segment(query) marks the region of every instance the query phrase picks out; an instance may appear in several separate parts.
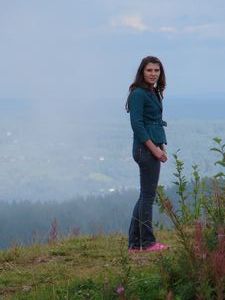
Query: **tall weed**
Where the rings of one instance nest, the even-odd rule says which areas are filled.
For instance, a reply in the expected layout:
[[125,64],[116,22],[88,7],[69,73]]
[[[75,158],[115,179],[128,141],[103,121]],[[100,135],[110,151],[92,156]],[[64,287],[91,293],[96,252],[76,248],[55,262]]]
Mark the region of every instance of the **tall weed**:
[[[159,262],[161,272],[164,283],[168,291],[172,291],[173,294],[182,297],[182,299],[216,299],[221,300],[225,298],[225,191],[224,172],[219,172],[207,183],[201,180],[197,165],[192,165],[193,171],[193,188],[191,192],[187,190],[187,180],[183,174],[184,166],[184,162],[178,158],[178,151],[174,156],[177,171],[173,174],[176,178],[177,192],[179,196],[179,207],[175,210],[171,200],[166,196],[162,185],[158,190],[158,202],[161,208],[169,217],[173,224],[177,238],[178,246],[174,251],[174,255],[172,260],[166,256],[162,256]],[[214,138],[215,146],[210,150],[220,154],[220,159],[215,162],[215,164],[225,168],[225,146],[220,138]],[[192,208],[188,203],[192,202]]]

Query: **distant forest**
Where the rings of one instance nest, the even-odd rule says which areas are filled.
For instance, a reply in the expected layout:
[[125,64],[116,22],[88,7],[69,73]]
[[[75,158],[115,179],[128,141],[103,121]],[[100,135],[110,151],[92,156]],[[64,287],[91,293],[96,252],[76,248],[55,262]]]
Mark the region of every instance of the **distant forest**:
[[[69,235],[90,234],[119,232],[127,234],[133,207],[138,198],[138,190],[131,190],[116,191],[103,195],[95,196],[77,196],[76,198],[62,202],[51,201],[43,202],[31,202],[27,201],[13,202],[0,202],[0,248],[6,248],[15,244],[19,244],[44,243],[51,239],[51,235],[60,237]],[[160,213],[156,200],[154,207],[154,226],[166,227],[170,226],[169,221],[165,215]],[[178,202],[177,185],[171,187],[166,189],[166,193],[173,203],[175,209]],[[193,183],[187,184],[187,191],[191,191],[193,187]],[[190,207],[192,201],[190,197]]]

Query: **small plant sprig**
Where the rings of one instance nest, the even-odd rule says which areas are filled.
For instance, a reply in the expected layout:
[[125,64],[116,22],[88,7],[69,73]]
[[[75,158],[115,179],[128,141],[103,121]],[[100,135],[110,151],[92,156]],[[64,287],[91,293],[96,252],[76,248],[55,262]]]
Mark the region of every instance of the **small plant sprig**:
[[[215,162],[215,165],[219,164],[220,165],[223,167],[225,167],[225,144],[222,144],[222,139],[218,137],[214,137],[216,138],[213,138],[213,140],[217,145],[217,147],[214,147],[209,150],[214,151],[221,154],[222,158],[219,160]],[[222,172],[217,173],[214,177],[217,178],[225,177],[225,174]]]
[[[225,175],[222,171],[214,175],[212,182],[212,192],[210,196],[204,199],[203,204],[204,207],[208,215],[208,218],[212,228],[213,226],[216,233],[218,227],[223,226],[225,226],[225,188],[224,179]],[[221,155],[221,159],[216,161],[214,165],[219,165],[225,168],[225,144],[222,144],[222,139],[218,137],[216,137],[212,140],[216,143],[217,146],[210,149],[210,150],[218,153]]]
[[182,245],[185,250],[187,255],[189,258],[190,263],[192,267],[195,265],[194,257],[191,250],[192,245],[191,245],[189,236],[186,231],[185,228],[186,227],[182,220],[173,209],[173,205],[169,198],[165,195],[164,187],[163,186],[159,186],[157,190],[158,202],[160,206],[160,209],[166,213],[172,222],[175,228],[177,237],[179,241]]
[[58,237],[58,223],[56,218],[54,218],[51,224],[50,230],[48,238],[48,242],[51,244],[53,244],[57,241]]
[[211,228],[215,228],[215,231],[218,226],[225,226],[225,197],[224,193],[219,185],[217,179],[216,181],[215,177],[212,183],[212,195],[205,197],[202,203],[205,210],[207,214],[208,223],[212,224],[211,225]]
[[198,167],[199,166],[195,164],[191,166],[193,171],[192,174],[194,179],[193,182],[193,189],[192,194],[194,202],[193,205],[193,219],[195,220],[199,218],[200,218],[201,210],[201,194],[200,196],[201,182]]
[[187,190],[187,180],[185,176],[183,175],[184,163],[183,161],[178,158],[178,153],[180,150],[179,148],[174,155],[173,153],[173,156],[175,160],[176,172],[172,174],[178,179],[172,183],[178,186],[177,194],[178,194],[180,198],[179,201],[181,213],[181,221],[184,223],[188,223],[190,220],[190,212],[189,208],[186,204],[186,201],[188,197],[186,190]]

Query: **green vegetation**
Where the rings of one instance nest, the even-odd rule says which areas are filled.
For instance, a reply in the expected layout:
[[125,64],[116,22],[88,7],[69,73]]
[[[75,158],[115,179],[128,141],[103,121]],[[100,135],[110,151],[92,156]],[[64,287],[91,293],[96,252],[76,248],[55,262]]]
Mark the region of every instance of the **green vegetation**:
[[[177,152],[174,156],[176,166],[175,179],[176,192],[179,198],[176,206],[166,194],[162,186],[158,188],[158,201],[161,211],[167,214],[173,227],[169,229],[157,230],[156,235],[158,240],[170,245],[170,249],[159,253],[143,253],[128,254],[127,247],[127,237],[119,233],[107,235],[101,233],[89,235],[79,235],[79,231],[75,231],[73,236],[58,239],[57,230],[57,220],[53,222],[49,235],[48,244],[44,245],[37,244],[27,247],[16,245],[7,250],[0,252],[0,296],[4,299],[38,299],[42,300],[57,299],[89,299],[158,300],[162,299],[189,300],[197,299],[208,300],[223,300],[225,296],[225,188],[223,171],[219,172],[210,180],[206,180],[200,176],[197,164],[193,166],[193,179],[192,190],[188,189],[187,181],[183,173],[184,165]],[[215,146],[212,150],[220,155],[217,165],[225,168],[225,146],[219,138],[214,138]]]
[[[82,236],[72,237],[57,241],[53,241],[47,245],[34,245],[31,247],[14,246],[7,250],[0,253],[0,262],[1,266],[0,279],[0,295],[5,299],[73,299],[118,299],[120,291],[120,286],[124,287],[126,298],[131,299],[135,294],[136,299],[146,299],[146,295],[152,296],[154,292],[155,298],[148,299],[156,299],[160,293],[165,298],[165,292],[161,288],[162,280],[158,271],[157,262],[161,254],[139,254],[130,256],[127,252],[127,238],[123,235],[117,233],[105,236],[100,234],[89,236]],[[172,231],[157,231],[159,239],[171,244],[173,240]]]
[[[225,299],[225,186],[223,178],[225,174],[222,172],[217,173],[211,181],[206,184],[200,177],[196,165],[193,166],[194,183],[192,192],[188,193],[186,189],[186,178],[182,175],[183,167],[183,162],[174,154],[176,165],[176,173],[173,173],[177,179],[175,183],[178,187],[178,193],[180,197],[178,210],[174,209],[173,205],[170,200],[165,194],[161,186],[158,191],[160,208],[168,215],[174,226],[174,231],[177,238],[176,248],[172,256],[164,256],[160,262],[161,266],[161,273],[164,278],[164,284],[170,292],[172,299],[177,295],[181,299],[199,299],[210,300],[214,299],[221,300]],[[210,149],[220,154],[220,158],[216,163],[225,168],[225,146],[220,138],[214,138],[217,147]],[[191,195],[194,199],[192,208],[187,201]]]

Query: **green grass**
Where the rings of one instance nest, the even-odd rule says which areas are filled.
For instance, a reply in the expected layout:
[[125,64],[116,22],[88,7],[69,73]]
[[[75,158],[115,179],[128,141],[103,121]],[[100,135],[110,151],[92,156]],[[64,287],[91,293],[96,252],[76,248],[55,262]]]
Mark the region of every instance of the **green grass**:
[[[160,255],[170,255],[170,250],[163,254],[149,254],[151,253],[129,255],[127,251],[127,237],[120,234],[103,235],[99,235],[65,238],[54,244],[43,245],[35,244],[29,247],[15,246],[7,250],[0,252],[0,299],[38,299],[42,300],[59,299],[147,299],[165,299],[165,292],[162,288],[161,281],[156,262]],[[174,245],[176,242],[172,231],[167,231],[163,230],[156,233],[160,241]],[[124,296],[119,296],[115,289],[121,284],[125,289]]]

